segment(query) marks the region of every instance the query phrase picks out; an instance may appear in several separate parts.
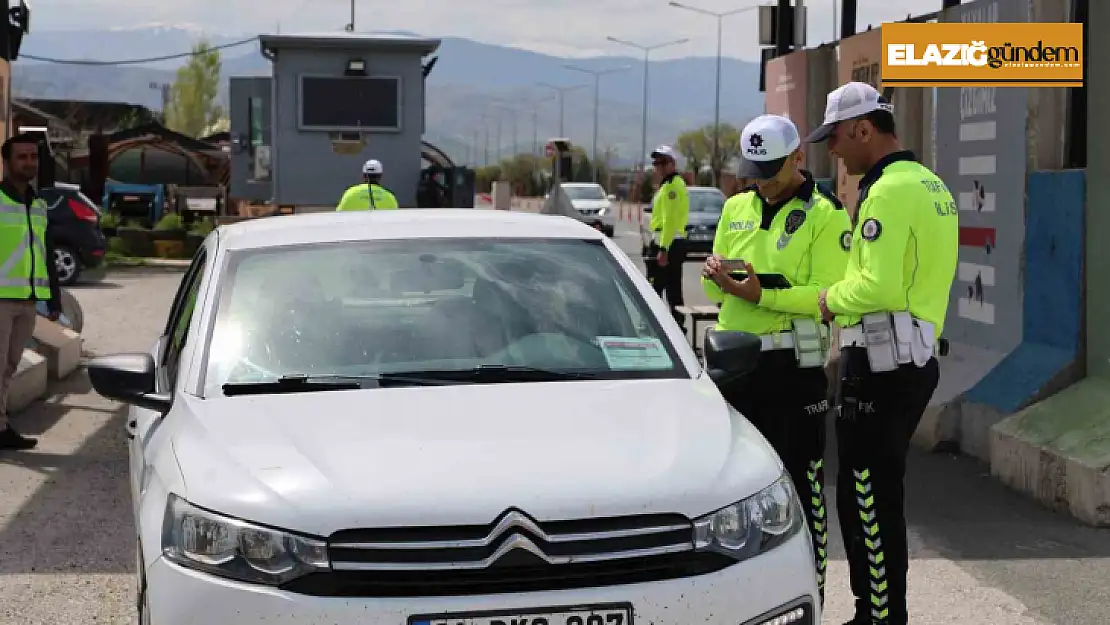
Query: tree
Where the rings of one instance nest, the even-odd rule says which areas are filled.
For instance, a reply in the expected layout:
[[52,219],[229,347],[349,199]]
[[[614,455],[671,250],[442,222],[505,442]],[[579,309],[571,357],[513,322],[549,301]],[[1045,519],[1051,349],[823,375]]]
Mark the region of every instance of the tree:
[[167,127],[183,134],[194,137],[202,136],[206,128],[215,124],[224,114],[217,102],[221,73],[221,61],[220,52],[212,47],[207,41],[203,40],[194,45],[191,56],[186,64],[177,70],[175,81],[171,87],[165,117]]
[[701,128],[684,132],[677,139],[675,147],[686,160],[687,170],[700,174],[703,168],[710,167],[718,179],[720,172],[729,161],[739,155],[741,150],[740,141],[740,131],[729,123],[721,123],[719,128],[718,151],[714,158],[713,152],[714,134],[714,127],[712,123]]

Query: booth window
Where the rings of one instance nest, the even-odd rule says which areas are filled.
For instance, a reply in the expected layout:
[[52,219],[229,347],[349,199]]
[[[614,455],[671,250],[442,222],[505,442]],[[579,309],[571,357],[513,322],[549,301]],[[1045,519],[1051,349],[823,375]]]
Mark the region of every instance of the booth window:
[[360,132],[377,131],[399,131],[401,127],[401,104],[400,79],[395,77],[357,77],[301,76],[298,126],[303,130],[318,130]]

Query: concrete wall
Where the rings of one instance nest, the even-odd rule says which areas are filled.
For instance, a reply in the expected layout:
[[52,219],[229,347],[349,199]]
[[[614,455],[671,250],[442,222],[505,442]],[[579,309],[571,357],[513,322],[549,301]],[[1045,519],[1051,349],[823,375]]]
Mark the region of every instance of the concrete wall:
[[[421,170],[421,138],[423,133],[424,89],[420,56],[411,52],[329,49],[293,49],[280,49],[274,65],[275,96],[274,101],[274,193],[277,204],[298,205],[335,206],[346,188],[359,181],[361,165],[368,159],[377,158],[384,166],[383,184],[395,194],[400,206],[415,206],[416,185]],[[342,76],[348,59],[353,56],[365,59],[367,75],[397,76],[401,79],[402,103],[400,132],[369,133],[366,144],[354,154],[340,154],[334,151],[328,132],[303,131],[298,128],[299,75],[327,75]]]

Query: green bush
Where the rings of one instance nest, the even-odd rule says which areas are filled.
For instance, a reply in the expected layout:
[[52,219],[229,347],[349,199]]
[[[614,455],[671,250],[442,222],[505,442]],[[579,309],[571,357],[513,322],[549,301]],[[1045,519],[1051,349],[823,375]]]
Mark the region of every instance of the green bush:
[[198,220],[193,223],[189,231],[191,234],[199,236],[206,236],[215,229],[215,221],[211,218],[204,218]]
[[120,224],[119,216],[114,213],[106,212],[101,214],[100,223],[100,228],[117,228]]
[[107,246],[107,253],[113,254],[119,256],[130,256],[131,251],[127,241],[119,237],[112,237],[108,239]]
[[176,213],[170,213],[162,217],[154,226],[154,230],[159,231],[177,231],[184,230],[184,224],[181,215]]

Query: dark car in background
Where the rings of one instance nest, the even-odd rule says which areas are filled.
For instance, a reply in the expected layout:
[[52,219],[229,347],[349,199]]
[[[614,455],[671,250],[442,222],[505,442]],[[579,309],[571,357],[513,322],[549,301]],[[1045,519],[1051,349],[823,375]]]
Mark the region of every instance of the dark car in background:
[[106,240],[100,228],[100,211],[96,204],[81,192],[79,186],[66,183],[57,183],[52,187],[40,189],[38,193],[48,206],[48,224],[54,244],[54,255],[60,284],[65,287],[76,283],[84,270],[94,268],[102,264],[107,244]]
[[[716,230],[726,198],[725,193],[714,187],[690,186],[688,190],[689,200],[689,212],[686,231],[688,253],[695,255],[707,255],[711,252]],[[649,220],[645,219],[641,225],[641,235],[645,249],[651,241],[651,234],[647,224]],[[650,204],[643,210],[650,215],[651,210]]]

